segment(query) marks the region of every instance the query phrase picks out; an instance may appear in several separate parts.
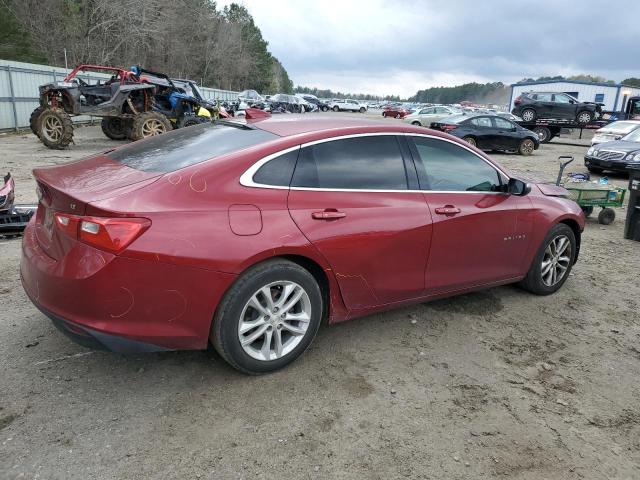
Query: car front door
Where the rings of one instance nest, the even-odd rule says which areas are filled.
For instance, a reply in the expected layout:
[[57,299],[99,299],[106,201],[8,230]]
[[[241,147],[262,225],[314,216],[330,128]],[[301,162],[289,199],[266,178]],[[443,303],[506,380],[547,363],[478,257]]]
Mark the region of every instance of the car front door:
[[520,276],[523,267],[522,260],[525,255],[533,223],[530,199],[504,193],[507,177],[485,159],[469,149],[447,140],[426,136],[412,136],[411,144],[421,188],[431,211],[433,222],[433,233],[429,258],[425,274],[426,293],[435,295],[511,279]]
[[424,290],[424,272],[431,239],[431,214],[422,194],[418,189],[417,180],[405,138],[392,135],[366,135],[332,140],[301,147],[288,198],[288,208],[293,219],[306,237],[328,261],[339,284],[341,293],[347,307],[351,310],[361,310],[369,307],[388,304],[420,296]]
[[576,106],[575,101],[571,99],[568,95],[564,94],[553,94],[554,106],[554,110],[558,118],[571,119],[575,119],[576,115]]

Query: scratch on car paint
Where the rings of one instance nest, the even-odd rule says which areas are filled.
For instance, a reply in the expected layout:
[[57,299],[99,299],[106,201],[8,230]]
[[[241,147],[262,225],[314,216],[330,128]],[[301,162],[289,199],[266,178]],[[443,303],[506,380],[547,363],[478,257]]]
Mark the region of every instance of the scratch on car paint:
[[196,244],[192,241],[186,238],[180,237],[175,237],[169,240],[173,241],[184,242],[185,242],[189,244],[192,248],[196,248]]
[[125,291],[130,295],[131,299],[131,303],[129,307],[123,313],[115,315],[116,314],[110,314],[111,319],[112,318],[120,318],[124,316],[129,313],[132,309],[134,305],[135,302],[133,293],[128,289],[123,286],[119,288]]
[[338,277],[347,278],[357,278],[361,279],[366,286],[369,291],[375,299],[376,301],[380,302],[380,301],[375,292],[368,283],[366,279],[361,275],[347,275],[337,272],[334,274]]
[[196,171],[190,176],[189,181],[189,185],[192,190],[197,193],[202,193],[206,191],[207,189],[207,184],[205,179],[204,181],[204,188],[200,190],[196,189],[193,184],[193,177],[199,172],[197,171]]
[[36,280],[36,300],[39,300],[40,295],[39,282],[40,281]]
[[172,289],[170,290],[168,289],[163,291],[177,294],[182,300],[183,302],[183,310],[177,315],[167,320],[169,322],[171,322],[182,316],[186,311],[187,309],[187,302],[186,298],[182,293],[177,290]]
[[105,265],[107,264],[106,260],[103,256],[102,254],[98,253],[97,255],[102,261],[104,266]]
[[[167,181],[173,185],[177,185],[182,180],[182,176],[178,174],[169,174],[167,177]],[[174,178],[178,177],[177,178],[177,179]]]
[[279,239],[283,239],[292,237],[292,235],[288,234],[286,235],[280,236]]

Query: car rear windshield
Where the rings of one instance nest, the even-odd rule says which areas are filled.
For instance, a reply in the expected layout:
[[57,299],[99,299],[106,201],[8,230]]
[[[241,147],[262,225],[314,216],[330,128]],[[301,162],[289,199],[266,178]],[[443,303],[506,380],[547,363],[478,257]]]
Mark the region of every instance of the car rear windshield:
[[107,157],[129,167],[146,172],[170,172],[236,151],[251,147],[278,138],[275,134],[241,124],[234,125],[230,122],[225,123],[218,122],[202,124],[179,129],[119,148],[107,154]]

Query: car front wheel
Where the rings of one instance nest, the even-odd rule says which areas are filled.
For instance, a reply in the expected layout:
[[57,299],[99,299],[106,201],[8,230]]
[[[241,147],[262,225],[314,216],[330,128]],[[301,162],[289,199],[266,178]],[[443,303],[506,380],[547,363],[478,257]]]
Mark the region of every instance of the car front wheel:
[[333,109],[334,112],[338,112],[339,111],[339,107],[338,106],[334,106]]
[[582,111],[577,115],[576,119],[579,124],[587,124],[591,122],[593,118],[593,114],[591,112],[587,111]]
[[255,375],[267,373],[280,369],[292,362],[306,350],[315,336],[322,319],[323,305],[321,291],[314,277],[305,268],[286,260],[270,260],[252,268],[242,275],[225,295],[216,312],[210,335],[211,342],[220,355],[233,367],[245,373]]
[[523,288],[537,295],[549,295],[559,290],[567,279],[575,262],[576,248],[576,239],[573,230],[565,224],[560,223],[552,227],[542,243],[525,278],[520,282]]

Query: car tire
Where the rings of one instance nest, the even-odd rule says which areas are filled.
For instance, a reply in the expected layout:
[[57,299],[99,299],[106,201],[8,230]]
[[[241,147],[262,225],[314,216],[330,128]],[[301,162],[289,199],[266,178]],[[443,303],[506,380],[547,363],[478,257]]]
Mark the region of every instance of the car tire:
[[165,115],[157,112],[144,112],[139,114],[134,118],[131,133],[131,139],[135,141],[154,136],[171,131],[172,129],[172,125]]
[[582,125],[585,125],[589,123],[593,120],[593,113],[589,111],[584,110],[584,111],[579,112],[576,117],[576,122]]
[[128,137],[127,133],[127,129],[126,120],[122,118],[116,117],[104,117],[101,122],[101,128],[105,136],[113,140],[123,140]]
[[598,216],[598,223],[604,225],[610,225],[615,219],[615,212],[613,209],[609,208],[603,208],[600,212]]
[[338,106],[334,106],[333,109],[334,112],[339,112],[339,108]]
[[[283,259],[272,259],[253,267],[241,275],[225,295],[215,314],[210,334],[211,343],[222,358],[235,368],[247,374],[256,375],[268,373],[282,368],[291,363],[305,351],[314,339],[323,317],[323,299],[319,285],[311,273],[297,264]],[[290,311],[297,310],[291,315],[308,316],[308,321],[282,320],[278,308],[285,307],[299,293],[300,299],[293,303]],[[271,298],[273,306],[269,308],[265,288]],[[280,356],[278,356],[276,338],[280,338]],[[282,296],[287,289],[292,289],[283,301]],[[260,305],[255,309],[256,302]]]
[[581,208],[586,217],[588,217],[593,213],[594,207],[592,206],[585,206]]
[[536,111],[530,108],[526,108],[522,112],[521,118],[526,122],[532,122],[536,120],[537,116]]
[[401,114],[397,113],[394,118],[399,119],[401,118]]
[[477,143],[475,138],[470,136],[467,136],[462,138],[462,140],[466,142],[472,146],[477,147]]
[[413,121],[411,124],[415,126],[421,126],[421,123],[418,121]]
[[546,127],[537,127],[532,131],[537,134],[539,139],[540,143],[548,143],[551,139],[551,131]]
[[31,131],[38,137],[40,136],[39,127],[38,121],[40,116],[45,109],[40,106],[34,109],[30,116],[29,123]]
[[321,110],[324,112],[327,112],[329,109],[329,107],[327,106],[323,106]]
[[384,118],[388,117],[387,116],[386,112],[382,112],[382,117]]
[[64,149],[73,141],[73,125],[70,117],[63,109],[57,108],[47,108],[39,115],[37,123],[39,132],[38,136],[45,146],[51,149]]
[[519,145],[518,152],[521,155],[526,156],[530,155],[534,152],[535,148],[535,144],[533,140],[530,138],[526,138],[521,141]]
[[194,116],[188,115],[190,116],[184,116],[176,122],[176,128],[183,128],[209,122],[211,121],[209,117],[198,116]]
[[[548,295],[554,293],[561,288],[569,276],[576,257],[576,240],[574,232],[568,225],[561,223],[555,225],[550,229],[534,257],[532,264],[525,278],[520,282],[520,286],[526,290],[537,295]],[[561,277],[557,277],[562,268]],[[556,254],[559,248],[563,249]],[[566,255],[567,249],[571,251]]]

